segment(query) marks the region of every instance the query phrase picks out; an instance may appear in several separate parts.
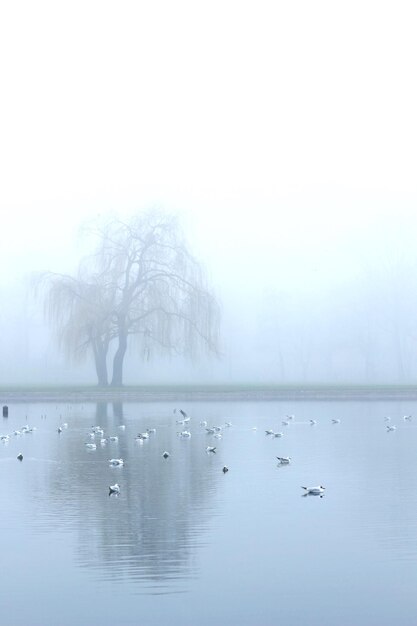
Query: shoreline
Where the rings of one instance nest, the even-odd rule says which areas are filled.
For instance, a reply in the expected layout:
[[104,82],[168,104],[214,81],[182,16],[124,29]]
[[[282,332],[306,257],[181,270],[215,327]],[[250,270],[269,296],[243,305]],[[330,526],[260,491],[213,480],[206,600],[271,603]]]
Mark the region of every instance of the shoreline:
[[0,389],[0,400],[1,404],[14,403],[69,402],[73,403],[96,402],[160,402],[241,401],[417,401],[417,387],[408,386],[366,387],[333,387],[296,386],[284,388],[232,388],[187,388],[179,387],[131,389],[24,389]]

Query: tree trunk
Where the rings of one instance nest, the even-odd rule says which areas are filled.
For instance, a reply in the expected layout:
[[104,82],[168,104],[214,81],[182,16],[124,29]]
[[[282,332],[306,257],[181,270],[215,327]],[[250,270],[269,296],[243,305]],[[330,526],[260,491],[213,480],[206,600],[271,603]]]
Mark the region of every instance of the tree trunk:
[[106,361],[107,353],[107,347],[100,343],[93,345],[95,364],[96,371],[98,382],[98,386],[103,387],[107,387],[108,383],[107,360]]
[[114,356],[113,363],[113,374],[111,384],[111,386],[118,387],[123,386],[123,363],[127,348],[127,334],[124,329],[120,329],[118,337],[119,342],[118,347]]

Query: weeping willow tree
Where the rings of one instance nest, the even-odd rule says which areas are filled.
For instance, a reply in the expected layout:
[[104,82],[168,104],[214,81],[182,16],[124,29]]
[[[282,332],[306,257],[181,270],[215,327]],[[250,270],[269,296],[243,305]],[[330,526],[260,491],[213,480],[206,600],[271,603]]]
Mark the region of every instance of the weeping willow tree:
[[111,386],[123,385],[123,369],[126,353],[130,342],[141,358],[148,359],[154,354],[182,354],[193,358],[204,351],[218,354],[219,328],[219,305],[208,287],[202,267],[190,252],[175,217],[154,211],[135,216],[126,223],[115,218],[102,226],[95,225],[94,230],[98,243],[95,253],[80,264],[80,270],[77,278],[50,273],[43,276],[43,281],[46,286],[45,301],[49,318],[56,328],[61,346],[71,358],[84,359],[89,352],[93,353],[99,385],[108,385],[107,362],[110,347],[114,347]]
[[83,362],[92,352],[99,386],[108,386],[107,356],[111,340],[114,336],[114,329],[112,323],[112,300],[103,285],[92,277],[88,279],[80,274],[76,277],[48,272],[37,278],[37,283],[45,287],[45,312],[48,319],[55,328],[59,348],[63,350],[68,359],[75,362]]

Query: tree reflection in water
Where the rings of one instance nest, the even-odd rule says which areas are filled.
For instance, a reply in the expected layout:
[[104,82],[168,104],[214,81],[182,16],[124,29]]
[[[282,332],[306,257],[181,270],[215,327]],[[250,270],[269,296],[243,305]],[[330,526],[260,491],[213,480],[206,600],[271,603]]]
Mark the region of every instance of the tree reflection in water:
[[[68,430],[64,445],[60,444],[60,462],[50,474],[51,508],[58,508],[61,521],[68,521],[78,532],[78,555],[80,566],[98,568],[104,577],[142,579],[162,592],[165,581],[195,576],[194,551],[204,541],[204,530],[213,512],[211,495],[216,488],[219,472],[212,473],[212,463],[205,452],[205,434],[197,422],[194,426],[193,438],[185,441],[178,437],[171,406],[159,405],[157,410],[146,405],[128,404],[125,413],[122,403],[114,403],[111,412],[106,403],[98,403],[94,410],[74,415],[73,426]],[[116,433],[120,441],[106,444],[89,454],[83,444],[92,425],[99,425],[104,429],[106,437]],[[135,441],[136,432],[143,431],[148,427],[156,427],[156,432],[140,444]],[[119,483],[121,491],[119,495],[108,496],[108,485]],[[116,457],[124,460],[124,467],[109,467],[108,459]],[[168,460],[161,457],[164,450],[171,451]],[[119,430],[119,426],[126,422],[126,430]],[[222,466],[221,457],[215,464]]]

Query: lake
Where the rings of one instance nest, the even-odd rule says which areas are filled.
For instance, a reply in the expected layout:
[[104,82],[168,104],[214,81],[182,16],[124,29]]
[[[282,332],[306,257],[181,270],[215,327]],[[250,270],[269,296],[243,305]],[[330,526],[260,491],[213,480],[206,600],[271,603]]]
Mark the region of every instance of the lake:
[[[171,403],[83,404],[9,404],[9,418],[2,418],[2,435],[11,435],[0,443],[1,498],[1,623],[8,626],[127,625],[272,625],[415,626],[417,619],[417,410],[416,402],[270,402],[190,402],[175,406]],[[105,436],[118,436],[118,441],[100,443],[100,435],[90,438],[91,426],[102,426]],[[301,486],[325,486],[324,496],[305,496]],[[219,439],[207,432],[202,422],[221,427]],[[181,407],[191,419],[188,424],[179,425]],[[157,430],[142,441],[135,437],[148,428]],[[123,458],[124,466],[111,467],[110,458]],[[119,484],[121,493],[109,495],[109,485]],[[283,433],[282,438],[264,434],[267,429]],[[289,464],[278,464],[277,456],[292,458]],[[187,428],[192,437],[181,437],[176,433]],[[85,447],[87,442],[98,445],[94,451]],[[26,426],[33,431],[12,434]],[[397,430],[387,431],[387,424],[395,425]],[[206,452],[207,446],[216,446],[215,452]],[[410,421],[402,416],[416,414]]]

